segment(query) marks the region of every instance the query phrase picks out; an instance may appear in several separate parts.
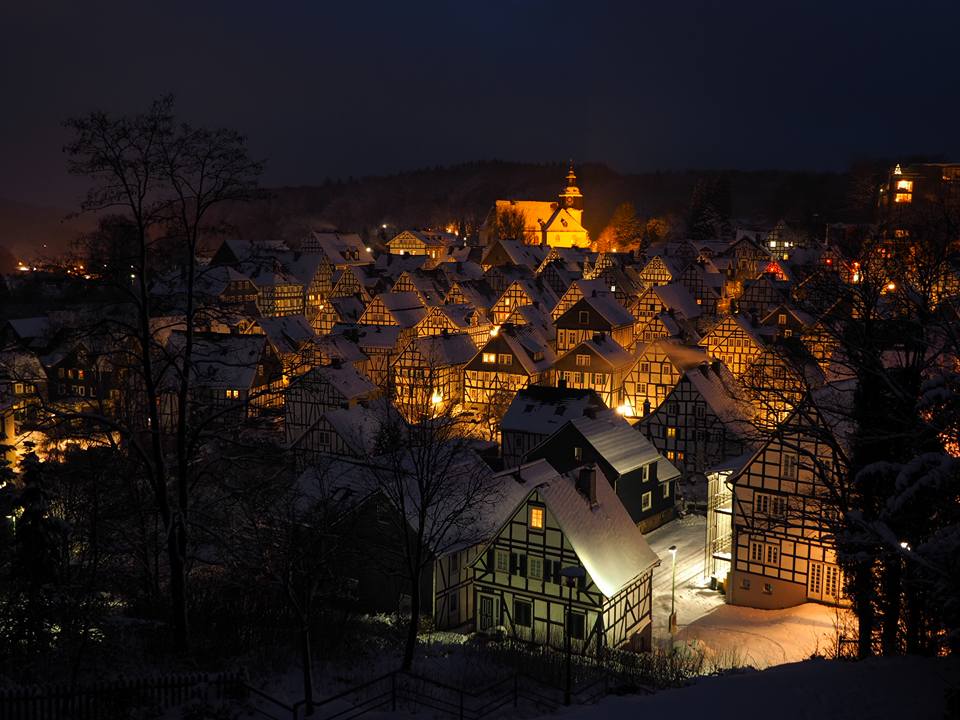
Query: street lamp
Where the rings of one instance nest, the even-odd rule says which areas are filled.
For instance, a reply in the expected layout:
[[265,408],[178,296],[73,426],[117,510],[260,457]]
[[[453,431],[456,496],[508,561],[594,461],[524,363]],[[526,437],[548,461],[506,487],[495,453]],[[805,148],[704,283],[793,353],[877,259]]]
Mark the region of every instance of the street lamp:
[[573,590],[579,579],[585,577],[585,572],[583,568],[578,566],[571,566],[562,569],[560,573],[563,578],[568,589],[568,597],[565,628],[565,663],[566,677],[564,697],[564,704],[569,707],[571,700],[572,675],[571,670],[571,627]]
[[672,576],[671,599],[671,610],[669,618],[669,630],[671,637],[675,635],[677,630],[677,621],[675,607],[676,573],[676,567],[677,545],[671,545],[668,549],[672,556]]

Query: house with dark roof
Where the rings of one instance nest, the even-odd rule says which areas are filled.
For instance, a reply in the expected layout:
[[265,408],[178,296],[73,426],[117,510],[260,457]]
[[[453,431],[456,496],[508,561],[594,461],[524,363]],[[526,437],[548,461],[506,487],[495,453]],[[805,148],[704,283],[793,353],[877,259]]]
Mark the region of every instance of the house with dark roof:
[[607,408],[598,394],[594,390],[532,385],[517,392],[501,422],[501,452],[504,468],[510,468],[520,464],[524,456],[552,435],[571,419],[587,416],[602,417],[614,412]]
[[544,458],[561,473],[585,464],[597,464],[634,523],[645,533],[673,518],[674,510],[675,482],[681,473],[646,438],[621,419],[615,421],[582,417],[571,420],[559,429],[554,434],[525,456],[525,463]]

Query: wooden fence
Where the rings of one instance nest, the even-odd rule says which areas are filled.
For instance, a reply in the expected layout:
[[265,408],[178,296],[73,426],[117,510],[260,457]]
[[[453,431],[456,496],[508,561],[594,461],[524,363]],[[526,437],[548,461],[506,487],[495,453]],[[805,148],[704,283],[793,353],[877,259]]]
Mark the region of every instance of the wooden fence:
[[117,720],[134,716],[140,711],[162,711],[196,700],[214,702],[232,699],[245,692],[243,676],[239,673],[190,673],[131,679],[118,679],[82,685],[43,685],[0,689],[0,720]]

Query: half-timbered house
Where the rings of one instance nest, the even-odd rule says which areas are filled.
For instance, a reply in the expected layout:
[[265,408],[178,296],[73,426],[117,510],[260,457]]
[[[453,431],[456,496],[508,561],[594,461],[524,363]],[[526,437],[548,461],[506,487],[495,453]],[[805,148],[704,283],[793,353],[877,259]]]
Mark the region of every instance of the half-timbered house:
[[748,400],[746,391],[719,362],[704,363],[696,368],[686,371],[661,404],[637,423],[637,428],[673,463],[680,469],[684,477],[701,480],[707,469],[742,454],[756,439],[760,424],[754,422],[758,411]]
[[546,381],[556,357],[547,340],[529,326],[503,325],[495,334],[491,335],[477,354],[465,367],[464,392],[465,403],[477,410],[483,411],[501,406],[504,413],[516,390]]
[[639,277],[642,282],[648,287],[659,285],[666,285],[678,280],[681,272],[675,265],[672,259],[657,255],[650,258],[647,263],[640,272]]
[[288,444],[302,435],[305,430],[316,422],[324,411],[331,409],[352,409],[362,402],[374,400],[381,391],[352,365],[335,361],[330,364],[316,367],[299,377],[287,387],[285,407],[285,431]]
[[731,553],[729,575],[726,584],[728,601],[733,604],[762,608],[783,608],[809,601],[844,604],[843,578],[827,521],[833,509],[829,496],[843,470],[837,448],[842,431],[839,424],[805,403],[773,434],[739,470],[727,479],[731,517]]
[[632,314],[618,302],[612,294],[595,295],[591,293],[574,303],[567,311],[555,318],[555,323],[557,333],[556,348],[558,353],[564,353],[600,334],[607,336],[624,348],[629,348],[633,342],[635,320]]
[[759,356],[763,350],[764,343],[757,329],[748,318],[741,315],[723,317],[698,343],[705,348],[711,357],[722,361],[735,376],[741,376]]
[[409,422],[420,421],[424,415],[429,417],[452,410],[463,403],[463,378],[464,366],[476,355],[476,347],[468,334],[460,333],[420,337],[411,341],[392,363],[392,388],[395,405]]
[[[501,630],[524,641],[561,647],[569,640],[574,653],[595,654],[605,647],[630,647],[641,651],[651,647],[651,589],[653,568],[660,563],[623,507],[610,484],[595,466],[582,466],[566,474],[559,473],[543,460],[508,471],[514,481],[528,490],[526,496],[512,508],[501,527],[472,560],[475,628],[484,634]],[[569,587],[564,572],[570,567],[578,575],[567,574],[573,581]]]
[[593,337],[581,342],[558,358],[554,364],[552,373],[556,385],[574,388],[595,390],[609,408],[621,406],[624,380],[635,363],[635,356],[610,337],[600,332]]
[[708,356],[701,348],[684,345],[667,340],[659,340],[644,344],[637,344],[637,360],[627,374],[624,380],[621,405],[624,416],[628,418],[636,418],[645,416],[658,407],[679,381],[683,373],[698,366],[708,360]]

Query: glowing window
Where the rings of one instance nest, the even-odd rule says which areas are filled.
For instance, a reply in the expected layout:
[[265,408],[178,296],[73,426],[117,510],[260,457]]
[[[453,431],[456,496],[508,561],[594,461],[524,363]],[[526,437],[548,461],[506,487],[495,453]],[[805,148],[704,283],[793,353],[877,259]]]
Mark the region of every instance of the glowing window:
[[895,203],[912,203],[912,193],[903,193],[899,192],[895,194],[894,199]]
[[913,181],[904,179],[902,179],[897,181],[896,186],[897,191],[903,191],[908,193],[912,193],[913,187]]
[[482,362],[486,364],[492,364],[496,363],[496,353],[483,353],[482,358]]
[[529,520],[528,524],[531,529],[540,530],[544,530],[544,508],[540,506],[531,505],[529,509]]
[[668,439],[672,439],[676,438],[676,427],[667,427],[666,432],[666,436]]

